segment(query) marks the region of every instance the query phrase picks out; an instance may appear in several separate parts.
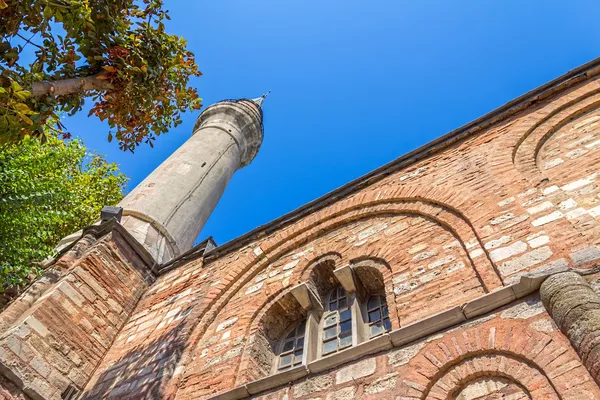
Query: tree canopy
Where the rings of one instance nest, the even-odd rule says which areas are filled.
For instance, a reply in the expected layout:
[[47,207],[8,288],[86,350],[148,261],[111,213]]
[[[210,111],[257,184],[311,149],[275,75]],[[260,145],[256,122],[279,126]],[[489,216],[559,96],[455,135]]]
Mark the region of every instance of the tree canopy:
[[116,204],[122,197],[122,191],[127,180],[114,163],[109,163],[99,154],[88,154],[82,142],[78,140],[65,141],[52,134],[47,134],[47,141],[43,144],[32,138],[26,138],[18,145],[8,145],[0,150],[0,294],[8,288],[19,289],[40,272],[36,263],[52,255],[57,242],[62,238],[98,220],[102,206]]
[[189,77],[201,75],[192,53],[186,49],[187,43],[183,38],[165,33],[164,21],[170,17],[161,0],[0,0],[0,144],[21,141],[27,136],[44,138],[49,128],[68,138],[70,134],[60,122],[55,127],[48,122],[57,120],[58,113],[73,114],[81,110],[86,96],[94,102],[89,113],[109,123],[108,141],[116,138],[121,149],[133,151],[137,145],[145,142],[151,144],[156,137],[181,123],[180,112],[201,107],[201,101],[195,89],[189,86]]

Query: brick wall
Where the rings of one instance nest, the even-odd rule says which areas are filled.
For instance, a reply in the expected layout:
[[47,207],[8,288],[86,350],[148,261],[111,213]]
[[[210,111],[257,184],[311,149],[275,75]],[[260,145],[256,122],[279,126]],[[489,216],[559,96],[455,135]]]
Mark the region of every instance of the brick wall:
[[63,391],[72,385],[81,390],[94,372],[142,294],[152,279],[145,263],[118,231],[114,230],[89,246],[82,256],[67,268],[66,273],[39,298],[0,338],[0,365],[7,378],[32,398],[58,399]]
[[[598,159],[600,152],[599,80],[588,79],[468,137],[376,181],[367,186],[243,246],[206,263],[199,258],[165,274],[146,292],[87,387],[86,398],[203,398],[265,376],[266,372],[255,357],[273,357],[268,352],[256,353],[257,346],[268,346],[259,334],[263,319],[284,300],[293,286],[311,280],[311,273],[322,259],[334,263],[334,268],[371,260],[382,274],[393,329],[400,328],[518,281],[523,274],[565,267],[591,272],[600,258],[598,229],[600,200]],[[539,304],[526,305],[536,316],[506,317],[506,312],[492,314],[483,320],[409,346],[359,361],[360,367],[342,366],[328,373],[310,377],[285,390],[287,398],[375,398],[391,390],[409,397],[438,398],[447,390],[469,397],[471,393],[498,394],[543,393],[540,398],[596,398],[598,390],[561,333],[556,330]],[[277,391],[264,398],[284,398],[284,391]],[[342,377],[353,368],[361,372],[351,373],[356,382]],[[476,375],[465,372],[476,367],[485,372]]]
[[502,398],[500,394],[510,394],[519,399],[597,399],[600,395],[600,390],[581,363],[576,354],[548,316],[538,298],[532,297],[524,301],[481,318],[461,327],[438,334],[400,349],[365,358],[337,369],[299,380],[291,385],[254,398],[263,400],[288,399],[386,399],[390,398],[427,399],[466,398]]

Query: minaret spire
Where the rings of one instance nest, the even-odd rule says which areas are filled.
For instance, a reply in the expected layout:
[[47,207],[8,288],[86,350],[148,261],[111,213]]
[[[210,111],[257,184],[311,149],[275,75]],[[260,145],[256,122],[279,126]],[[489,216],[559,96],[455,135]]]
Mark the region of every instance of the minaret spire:
[[253,102],[261,108],[265,99],[266,99],[271,92],[271,90],[269,90],[260,97],[252,99],[250,100]]

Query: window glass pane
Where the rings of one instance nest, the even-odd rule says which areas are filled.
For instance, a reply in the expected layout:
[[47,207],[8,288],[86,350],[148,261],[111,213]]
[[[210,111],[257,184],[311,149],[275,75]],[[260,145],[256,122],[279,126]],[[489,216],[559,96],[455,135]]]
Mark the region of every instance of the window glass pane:
[[384,329],[380,321],[370,326],[370,336],[373,337],[382,334],[384,331]]
[[294,337],[295,335],[295,330],[292,330],[286,337],[286,339],[289,339]]
[[296,348],[303,348],[304,342],[304,337],[300,337],[299,339],[298,337],[296,344]]
[[352,321],[350,320],[351,321],[342,322],[340,325],[340,332],[347,332],[351,331],[352,327]]
[[352,344],[352,336],[350,333],[349,335],[341,337],[340,338],[340,343],[339,347],[342,348],[353,345]]
[[379,307],[379,297],[377,296],[371,296],[368,301],[368,309],[370,310]]
[[323,343],[323,354],[327,354],[337,350],[337,340],[331,340],[331,341]]
[[383,308],[383,314],[384,316],[388,316],[389,314],[387,305],[384,305]]
[[347,300],[345,297],[339,300],[339,307],[340,309],[344,309],[347,308]]
[[390,331],[391,329],[391,323],[389,318],[385,318],[384,321],[384,326],[386,331]]
[[302,363],[303,354],[303,350],[298,350],[294,352],[294,363],[295,365],[301,363]]
[[294,341],[293,339],[285,342],[284,341],[283,349],[282,347],[282,352],[286,352],[292,350],[294,347]]
[[297,334],[300,335],[301,335],[305,332],[306,320],[303,320],[298,326],[297,330]]
[[347,309],[349,310],[347,310],[340,312],[340,321],[345,321],[351,319],[351,310]]
[[381,319],[381,313],[379,309],[375,309],[377,310],[371,311],[368,314],[369,322],[373,322],[377,321]]
[[337,326],[333,326],[324,330],[324,340],[332,338],[336,336],[337,336]]
[[330,326],[336,323],[337,321],[337,314],[332,314],[327,317],[326,316],[325,323],[324,323],[326,327]]
[[291,354],[290,354],[280,357],[280,368],[289,366],[291,364],[293,355]]
[[336,301],[329,303],[329,311],[336,311],[338,309],[338,305],[337,301]]

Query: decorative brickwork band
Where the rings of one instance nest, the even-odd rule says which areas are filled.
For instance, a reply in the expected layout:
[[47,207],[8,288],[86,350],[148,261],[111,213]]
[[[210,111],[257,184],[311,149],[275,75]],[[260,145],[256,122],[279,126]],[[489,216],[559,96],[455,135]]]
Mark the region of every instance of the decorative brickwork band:
[[550,276],[545,280],[540,289],[540,293],[543,303],[559,328],[568,338],[576,351],[582,359],[583,363],[597,383],[600,382],[600,296],[595,292],[584,278],[575,272],[565,272]]

